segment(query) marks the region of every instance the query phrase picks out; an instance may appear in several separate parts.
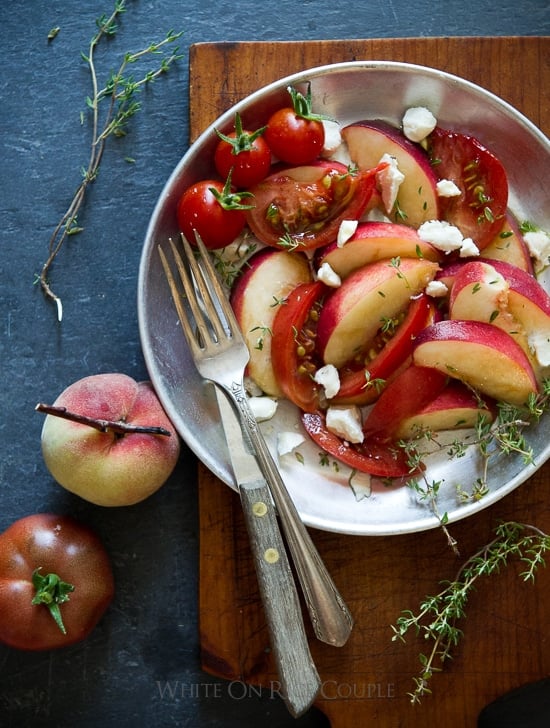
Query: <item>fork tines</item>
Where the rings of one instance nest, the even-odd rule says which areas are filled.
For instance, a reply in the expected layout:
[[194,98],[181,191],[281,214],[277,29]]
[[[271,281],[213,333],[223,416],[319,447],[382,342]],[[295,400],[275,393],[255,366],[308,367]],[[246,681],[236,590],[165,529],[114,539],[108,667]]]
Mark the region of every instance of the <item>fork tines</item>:
[[184,333],[193,354],[198,353],[210,344],[220,344],[233,338],[238,330],[238,326],[209,254],[199,235],[195,233],[198,255],[196,256],[189,242],[182,233],[180,237],[183,251],[183,257],[173,239],[169,237],[169,243],[183,289],[183,295],[188,304],[196,329],[192,328],[190,316],[184,305],[181,293],[163,249],[159,246],[160,257]]

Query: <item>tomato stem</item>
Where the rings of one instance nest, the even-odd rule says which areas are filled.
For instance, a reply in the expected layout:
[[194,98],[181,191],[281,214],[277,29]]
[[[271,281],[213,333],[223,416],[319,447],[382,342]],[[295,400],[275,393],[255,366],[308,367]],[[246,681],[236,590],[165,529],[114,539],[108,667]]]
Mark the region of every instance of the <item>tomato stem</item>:
[[225,210],[245,210],[252,209],[255,205],[246,204],[242,203],[244,198],[253,198],[253,194],[245,191],[237,192],[233,192],[231,184],[232,170],[231,169],[225,182],[222,192],[221,192],[214,187],[209,187],[209,190],[216,199],[220,206]]
[[224,134],[218,130],[215,131],[218,137],[230,145],[232,154],[237,155],[242,152],[252,150],[254,141],[263,134],[267,127],[265,126],[262,127],[253,132],[247,132],[243,130],[242,121],[238,111],[235,115],[235,121],[234,125],[235,131],[235,136],[231,137]]
[[113,421],[96,418],[92,418],[69,411],[66,407],[38,403],[35,408],[36,411],[55,416],[92,427],[103,433],[113,433],[118,435],[135,434],[148,434],[166,436],[170,436],[171,432],[160,426],[155,426],[133,425],[124,421]]
[[31,602],[34,605],[45,605],[49,610],[52,617],[63,634],[66,634],[66,629],[63,622],[59,605],[70,600],[68,594],[75,589],[74,585],[68,583],[61,580],[57,574],[51,573],[43,576],[39,573],[41,566],[32,573],[32,582],[35,589],[36,593]]
[[314,121],[333,120],[330,116],[313,113],[312,106],[311,83],[308,83],[306,95],[305,96],[300,92],[290,86],[286,88],[291,97],[293,109],[297,116],[309,121]]

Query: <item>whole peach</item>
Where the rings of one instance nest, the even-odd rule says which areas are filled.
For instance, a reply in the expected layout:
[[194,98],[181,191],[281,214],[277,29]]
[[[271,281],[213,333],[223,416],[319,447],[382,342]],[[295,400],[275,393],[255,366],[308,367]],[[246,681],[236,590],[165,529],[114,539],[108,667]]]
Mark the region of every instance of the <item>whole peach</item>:
[[[180,441],[174,428],[149,382],[138,382],[122,373],[107,373],[88,376],[68,386],[55,401],[53,407],[78,417],[106,423],[104,431],[94,426],[48,413],[44,422],[41,438],[42,451],[46,466],[60,485],[88,501],[101,506],[125,506],[134,504],[147,498],[161,487],[174,469],[180,450]],[[164,433],[141,432],[138,428],[158,428]]]

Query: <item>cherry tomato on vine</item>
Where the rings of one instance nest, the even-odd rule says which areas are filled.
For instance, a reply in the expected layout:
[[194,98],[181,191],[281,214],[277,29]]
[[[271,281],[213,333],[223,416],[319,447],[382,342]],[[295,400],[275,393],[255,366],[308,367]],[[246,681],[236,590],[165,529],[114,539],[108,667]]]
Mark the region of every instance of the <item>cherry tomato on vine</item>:
[[48,650],[66,646],[85,639],[95,626],[111,602],[114,592],[114,582],[109,557],[97,536],[85,526],[68,517],[49,514],[34,514],[14,522],[0,537],[0,640],[13,647],[26,650]]
[[195,183],[185,190],[178,203],[177,210],[177,217],[180,230],[192,244],[195,240],[195,231],[199,234],[208,249],[217,249],[229,245],[242,231],[246,222],[246,211],[252,206],[245,203],[244,200],[251,197],[250,193],[244,192],[238,193],[233,191],[231,185],[231,174],[224,183],[216,180],[203,180]]
[[305,96],[291,87],[287,88],[292,100],[292,106],[282,108],[273,113],[268,122],[264,137],[274,155],[280,160],[290,164],[307,164],[316,159],[322,151],[325,138],[325,133],[322,120],[328,117],[312,113],[311,88],[308,84],[308,89]]
[[220,140],[216,148],[214,156],[214,164],[219,175],[225,180],[231,172],[233,185],[238,188],[247,188],[256,184],[266,177],[269,172],[271,164],[271,150],[262,135],[267,127],[263,127],[253,132],[243,130],[240,114],[235,113],[235,131],[225,135],[217,131]]
[[487,246],[502,229],[506,215],[508,199],[508,185],[506,172],[501,162],[475,138],[464,134],[436,127],[429,138],[429,150],[434,169],[439,177],[452,180],[462,191],[458,197],[440,198],[444,219],[458,227],[464,237],[471,237],[480,250]]

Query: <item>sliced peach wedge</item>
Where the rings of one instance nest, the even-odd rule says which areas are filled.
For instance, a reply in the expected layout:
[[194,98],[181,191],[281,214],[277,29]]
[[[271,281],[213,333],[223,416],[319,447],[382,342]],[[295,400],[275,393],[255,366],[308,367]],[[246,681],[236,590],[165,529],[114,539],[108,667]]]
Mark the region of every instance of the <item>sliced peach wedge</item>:
[[532,365],[535,363],[530,350],[528,339],[523,326],[512,314],[509,309],[509,295],[510,285],[507,279],[488,261],[475,260],[463,263],[456,273],[449,298],[449,318],[461,320],[473,320],[491,323],[509,334],[522,348],[530,360]]
[[495,237],[491,243],[481,251],[480,256],[490,262],[493,260],[500,260],[514,265],[533,275],[533,265],[528,248],[526,244],[516,219],[510,212],[508,212],[502,229]]
[[458,380],[450,380],[442,391],[420,410],[400,422],[395,433],[396,437],[402,439],[415,439],[426,433],[474,428],[483,416],[485,422],[491,423],[495,418],[495,406],[492,400],[482,401],[476,397],[472,390]]
[[396,159],[399,171],[404,175],[391,216],[396,222],[403,222],[417,229],[425,221],[439,219],[440,207],[436,185],[437,179],[427,155],[423,149],[406,138],[399,129],[382,120],[362,120],[346,126],[342,131],[342,136],[347,144],[350,158],[361,170],[371,169],[377,165],[385,153]]
[[363,351],[367,350],[375,336],[385,322],[406,310],[412,297],[419,293],[434,277],[438,269],[438,263],[423,259],[402,258],[404,259],[381,260],[363,267],[353,273],[326,298],[319,317],[317,332],[317,348],[325,363],[340,367],[353,359]]
[[531,394],[538,392],[538,386],[534,371],[524,351],[513,339],[510,335],[490,323],[476,321],[456,320],[443,320],[433,324],[420,332],[415,342],[413,353],[413,362],[416,366],[431,367],[471,386],[483,395],[518,406],[525,404]]
[[432,401],[446,386],[448,379],[448,374],[433,367],[417,366],[413,364],[405,369],[390,382],[368,414],[363,425],[363,430],[366,440],[375,439],[380,442],[396,442],[399,438],[398,432],[402,423],[413,417]]
[[414,340],[420,331],[434,321],[436,316],[436,308],[432,299],[424,293],[412,298],[403,319],[389,339],[382,348],[363,359],[363,367],[353,366],[345,367],[340,370],[341,385],[337,395],[332,400],[332,404],[354,404],[362,406],[373,402],[379,397],[380,391],[404,369],[409,366]]
[[325,248],[320,257],[319,263],[328,263],[333,270],[342,278],[346,277],[352,272],[370,263],[383,259],[390,259],[396,257],[423,258],[437,262],[442,259],[442,254],[431,244],[421,240],[415,229],[403,224],[374,221],[367,221],[359,224],[353,236],[341,246],[335,242]]
[[533,275],[511,264],[501,261],[492,261],[493,268],[507,280],[509,285],[508,298],[508,309],[513,317],[517,320],[527,334],[529,345],[536,357],[539,366],[545,368],[550,366],[550,296]]
[[234,285],[231,294],[231,303],[241,330],[245,338],[250,354],[247,372],[257,385],[267,394],[280,397],[282,393],[274,375],[271,358],[271,332],[278,305],[296,285],[310,280],[311,276],[309,265],[304,256],[270,248],[261,250],[253,255],[249,260],[247,269]]

